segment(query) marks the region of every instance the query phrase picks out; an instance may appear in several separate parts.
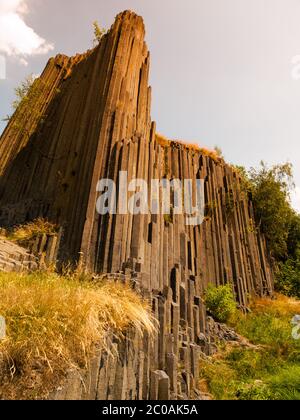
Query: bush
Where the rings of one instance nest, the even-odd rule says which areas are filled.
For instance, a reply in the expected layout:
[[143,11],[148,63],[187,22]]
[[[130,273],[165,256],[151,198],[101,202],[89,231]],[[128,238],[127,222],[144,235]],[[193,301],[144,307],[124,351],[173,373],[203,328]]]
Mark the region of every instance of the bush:
[[107,32],[103,27],[102,29],[97,21],[95,21],[93,22],[94,36],[94,40],[93,42],[95,46],[99,44],[101,41],[103,37],[106,33]]
[[40,218],[28,223],[23,225],[15,226],[11,231],[6,233],[7,238],[12,241],[17,243],[22,246],[28,246],[29,243],[39,237],[43,236],[44,234],[48,236],[56,235],[59,231],[59,227],[56,225],[44,219]]
[[217,321],[225,323],[229,320],[231,316],[233,316],[236,310],[236,303],[233,294],[230,284],[222,286],[216,287],[210,284],[207,289],[205,298],[207,307],[208,310],[211,314]]
[[292,260],[294,259],[288,259],[285,263],[281,264],[279,273],[277,274],[276,281],[276,289],[281,293],[287,296],[300,298],[300,259]]

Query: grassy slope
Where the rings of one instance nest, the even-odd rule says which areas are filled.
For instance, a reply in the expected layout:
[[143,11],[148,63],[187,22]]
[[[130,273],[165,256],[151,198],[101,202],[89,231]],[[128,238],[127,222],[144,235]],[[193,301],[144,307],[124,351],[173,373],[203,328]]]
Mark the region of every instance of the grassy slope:
[[7,337],[0,341],[0,398],[41,398],[48,390],[70,368],[84,368],[97,345],[105,345],[105,336],[108,329],[121,336],[130,325],[139,330],[152,333],[154,329],[148,305],[127,286],[103,280],[95,283],[75,275],[62,277],[52,273],[38,273],[27,275],[0,273],[0,315],[5,318],[7,326]]
[[44,235],[57,235],[59,230],[58,226],[51,223],[46,220],[40,218],[26,224],[18,226],[16,226],[12,229],[8,230],[0,228],[0,237],[1,237],[25,247],[33,240]]
[[244,316],[239,315],[232,323],[236,330],[257,346],[253,348],[245,348],[228,345],[214,357],[201,362],[201,383],[202,389],[210,392],[215,399],[280,400],[300,400],[300,340],[292,339],[292,329],[291,320],[296,314],[300,314],[300,302],[280,296],[274,301],[264,299],[256,302],[253,306],[251,314]]

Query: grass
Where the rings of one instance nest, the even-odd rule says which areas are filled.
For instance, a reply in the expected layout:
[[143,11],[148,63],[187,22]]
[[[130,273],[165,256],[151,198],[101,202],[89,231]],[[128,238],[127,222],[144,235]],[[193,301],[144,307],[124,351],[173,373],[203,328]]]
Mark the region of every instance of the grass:
[[0,236],[5,238],[22,246],[27,246],[33,241],[37,238],[44,235],[51,236],[57,234],[59,230],[58,226],[44,219],[40,218],[28,223],[22,225],[16,226],[8,230],[4,229],[0,229]]
[[292,336],[292,329],[291,320],[296,314],[300,314],[300,302],[278,295],[276,300],[262,299],[255,302],[252,306],[252,312],[247,315],[238,314],[231,322],[237,331],[255,345],[253,348],[243,347],[237,347],[230,344],[221,346],[220,352],[216,355],[201,362],[201,371],[200,386],[211,393],[214,399],[223,400],[300,400],[300,340],[295,340]]
[[8,235],[8,239],[9,239],[20,244],[26,244],[38,237],[39,237],[45,234],[50,236],[58,233],[58,227],[52,223],[46,220],[40,218],[26,224],[15,227]]
[[0,273],[0,315],[5,318],[7,331],[6,338],[0,341],[0,399],[30,399],[45,396],[53,385],[71,368],[80,369],[86,367],[97,346],[105,347],[105,338],[108,331],[112,332],[121,337],[131,325],[142,334],[145,330],[150,334],[154,332],[154,326],[147,303],[143,302],[139,296],[134,293],[130,286],[103,280],[95,282],[87,280],[81,281],[78,276],[64,277],[47,272],[30,274],[8,274]]
[[176,141],[172,140],[170,140],[166,137],[158,133],[156,135],[156,140],[159,145],[165,148],[168,148],[173,146],[178,147],[183,147],[188,150],[202,154],[209,157],[217,163],[224,163],[224,159],[220,156],[218,154],[215,150],[211,150],[203,147],[201,147],[197,144],[192,144],[177,140]]

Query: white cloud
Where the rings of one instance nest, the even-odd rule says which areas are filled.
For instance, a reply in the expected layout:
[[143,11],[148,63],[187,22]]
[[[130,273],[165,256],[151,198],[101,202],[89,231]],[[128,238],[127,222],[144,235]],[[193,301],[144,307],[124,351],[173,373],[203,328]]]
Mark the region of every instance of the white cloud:
[[292,191],[291,196],[291,200],[293,208],[300,213],[300,187],[297,187]]
[[27,0],[0,0],[0,53],[3,53],[9,56],[17,57],[23,65],[27,64],[26,58],[33,55],[41,54],[45,54],[53,49],[53,45],[47,42],[42,38],[30,27],[24,22],[24,16],[28,11]]

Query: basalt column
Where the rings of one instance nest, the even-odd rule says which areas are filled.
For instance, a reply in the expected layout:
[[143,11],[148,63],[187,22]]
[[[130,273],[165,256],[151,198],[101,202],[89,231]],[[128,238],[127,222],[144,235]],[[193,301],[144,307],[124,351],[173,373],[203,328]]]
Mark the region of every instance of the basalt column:
[[[142,290],[172,294],[171,304],[179,305],[182,318],[194,329],[196,307],[200,305],[200,299],[207,284],[212,283],[217,285],[229,282],[240,304],[246,307],[248,295],[254,293],[264,294],[272,292],[272,275],[264,240],[255,226],[251,200],[243,190],[240,177],[229,165],[198,148],[190,147],[178,142],[163,141],[156,133],[156,126],[150,119],[151,91],[148,85],[150,61],[145,39],[145,30],[142,18],[128,11],[117,16],[116,21],[97,47],[84,54],[70,58],[60,55],[50,60],[41,76],[34,84],[27,99],[23,101],[9,123],[0,141],[0,225],[12,225],[43,217],[62,226],[63,232],[59,254],[60,262],[77,262],[81,257],[88,268],[99,273],[131,273]],[[126,173],[128,181],[140,179],[147,183],[149,200],[153,179],[192,180],[194,200],[196,195],[195,185],[198,178],[204,181],[206,217],[200,226],[188,226],[184,214],[151,214],[150,210],[143,214],[133,214],[124,209],[125,194],[130,201],[134,191],[117,191],[116,214],[100,215],[95,209],[100,193],[97,189],[99,180],[110,179],[119,185],[120,172]]]
[[45,217],[64,226],[64,233],[60,253],[60,259],[77,261],[81,253],[91,268],[98,266],[105,267],[104,261],[94,261],[101,252],[98,238],[111,231],[112,225],[99,218],[95,213],[97,183],[99,179],[108,177],[114,170],[118,157],[117,143],[123,140],[137,138],[149,139],[150,131],[150,90],[148,86],[149,54],[144,41],[145,30],[142,18],[130,12],[124,12],[118,16],[110,31],[103,37],[99,46],[83,55],[72,58],[61,56],[51,59],[42,75],[35,83],[32,89],[30,102],[22,104],[12,118],[0,141],[0,161],[1,169],[0,190],[0,220],[2,225],[9,225],[19,223],[39,217]]

